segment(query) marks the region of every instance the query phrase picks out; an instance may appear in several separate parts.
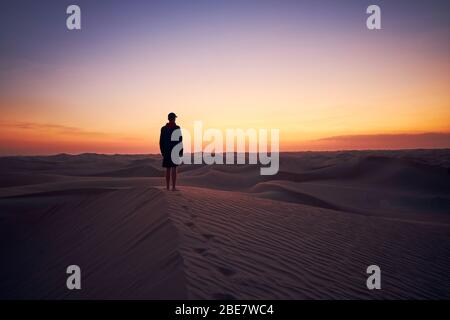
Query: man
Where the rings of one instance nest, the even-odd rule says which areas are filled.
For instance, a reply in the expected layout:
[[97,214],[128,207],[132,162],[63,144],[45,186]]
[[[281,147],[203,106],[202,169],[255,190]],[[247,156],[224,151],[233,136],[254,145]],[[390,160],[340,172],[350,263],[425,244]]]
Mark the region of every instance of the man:
[[[182,144],[179,154],[174,154],[172,159],[172,151],[175,146],[182,142],[181,132],[174,132],[177,130],[181,130],[179,126],[175,123],[176,115],[172,112],[168,114],[168,118],[169,122],[161,128],[160,139],[160,149],[163,159],[162,166],[166,168],[166,187],[169,191],[170,183],[170,178],[172,178],[172,191],[176,191],[177,166],[181,163],[181,158],[183,154]],[[178,134],[179,138],[172,142],[172,133]]]

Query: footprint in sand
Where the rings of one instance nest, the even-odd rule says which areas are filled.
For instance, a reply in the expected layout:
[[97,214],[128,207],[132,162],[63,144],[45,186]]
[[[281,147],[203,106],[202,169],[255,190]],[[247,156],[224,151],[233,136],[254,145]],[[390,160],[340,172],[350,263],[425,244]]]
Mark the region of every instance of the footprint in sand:
[[212,299],[221,300],[236,300],[238,299],[234,296],[230,294],[226,293],[216,293],[212,295]]
[[217,255],[211,252],[210,249],[201,247],[199,248],[194,248],[193,251],[198,254],[204,257],[207,257],[212,258],[217,257]]
[[189,207],[185,205],[180,206],[187,212],[189,212],[191,218],[197,218],[198,216],[196,214],[192,213]]
[[216,237],[214,235],[210,234],[200,234],[207,240],[212,240]]
[[237,273],[236,272],[236,271],[229,267],[224,267],[218,266],[220,267],[216,267],[216,268],[219,272],[225,276],[229,277]]
[[207,249],[205,248],[194,248],[196,249],[192,249],[197,253],[203,255],[205,255],[207,251]]

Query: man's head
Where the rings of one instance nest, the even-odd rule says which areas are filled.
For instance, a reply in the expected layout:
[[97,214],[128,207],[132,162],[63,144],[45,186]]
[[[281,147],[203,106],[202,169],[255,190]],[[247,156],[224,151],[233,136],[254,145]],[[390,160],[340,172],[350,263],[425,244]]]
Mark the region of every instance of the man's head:
[[175,120],[177,117],[175,113],[172,112],[168,114],[168,120],[171,121],[175,121]]

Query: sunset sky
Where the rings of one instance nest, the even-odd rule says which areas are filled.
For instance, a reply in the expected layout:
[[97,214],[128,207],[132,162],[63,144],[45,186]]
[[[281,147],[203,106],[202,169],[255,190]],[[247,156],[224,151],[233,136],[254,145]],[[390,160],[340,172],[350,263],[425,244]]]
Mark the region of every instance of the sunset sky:
[[[232,0],[136,1],[30,1],[17,0],[2,4],[0,30],[0,155],[98,152],[103,153],[157,153],[160,127],[165,124],[168,112],[175,111],[181,126],[189,131],[198,119],[208,128],[280,128],[281,151],[388,148],[450,147],[450,1],[362,1],[299,1]],[[69,31],[66,27],[66,9],[69,4],[79,4],[82,12],[82,31]],[[382,30],[372,31],[366,28],[366,7],[377,3],[382,9]]]

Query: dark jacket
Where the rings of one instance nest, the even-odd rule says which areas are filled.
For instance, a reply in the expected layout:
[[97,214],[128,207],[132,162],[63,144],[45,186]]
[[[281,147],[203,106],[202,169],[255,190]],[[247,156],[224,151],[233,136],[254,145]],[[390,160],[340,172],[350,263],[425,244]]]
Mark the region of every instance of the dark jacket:
[[[181,133],[178,141],[173,141],[171,140],[172,134],[175,130],[179,129],[181,130],[179,126],[175,124],[169,123],[166,124],[166,125],[161,128],[160,139],[159,144],[161,153],[164,158],[170,158],[172,150],[177,144],[181,142],[182,144],[182,138]],[[180,158],[183,154],[183,149],[181,149],[180,154]]]

